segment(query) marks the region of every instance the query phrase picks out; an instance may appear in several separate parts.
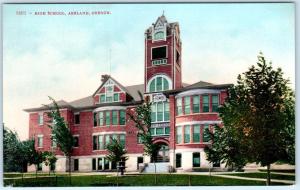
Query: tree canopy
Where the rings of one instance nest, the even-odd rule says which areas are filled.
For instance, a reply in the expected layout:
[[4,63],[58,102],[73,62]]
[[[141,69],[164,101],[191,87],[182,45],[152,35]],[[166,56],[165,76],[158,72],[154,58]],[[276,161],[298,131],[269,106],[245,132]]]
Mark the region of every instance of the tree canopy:
[[[252,66],[245,72],[237,77],[237,84],[228,89],[228,97],[225,102],[220,108],[220,116],[224,124],[224,134],[227,138],[213,139],[215,140],[210,150],[216,150],[216,146],[223,146],[217,150],[221,150],[223,148],[230,147],[234,149],[241,149],[241,151],[236,153],[241,159],[245,159],[249,162],[255,162],[261,165],[270,168],[270,164],[279,161],[285,161],[293,164],[295,159],[295,99],[293,91],[289,86],[289,80],[283,78],[283,73],[281,69],[273,69],[271,62],[267,63],[262,53],[260,52],[256,66]],[[238,143],[225,142],[230,139],[235,139]],[[224,157],[220,159],[227,160]]]

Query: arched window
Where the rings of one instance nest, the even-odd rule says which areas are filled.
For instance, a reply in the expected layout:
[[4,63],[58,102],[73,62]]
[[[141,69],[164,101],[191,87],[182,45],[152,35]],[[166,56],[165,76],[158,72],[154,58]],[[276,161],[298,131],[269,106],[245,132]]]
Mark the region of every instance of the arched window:
[[149,92],[155,92],[168,90],[170,89],[170,85],[168,79],[162,76],[158,76],[154,78],[153,78],[150,83],[149,90]]

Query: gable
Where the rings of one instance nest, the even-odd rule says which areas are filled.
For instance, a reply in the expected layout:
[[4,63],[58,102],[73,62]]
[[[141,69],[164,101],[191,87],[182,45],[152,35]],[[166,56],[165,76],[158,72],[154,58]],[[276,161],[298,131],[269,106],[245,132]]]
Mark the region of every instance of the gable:
[[126,89],[111,77],[108,77],[107,80],[104,81],[94,94],[93,96],[94,102],[94,104],[106,103],[117,102],[122,102],[126,100]]

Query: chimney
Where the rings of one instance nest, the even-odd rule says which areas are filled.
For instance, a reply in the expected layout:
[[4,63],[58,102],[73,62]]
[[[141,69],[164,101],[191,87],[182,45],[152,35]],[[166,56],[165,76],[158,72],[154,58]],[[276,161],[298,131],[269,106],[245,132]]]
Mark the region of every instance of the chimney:
[[111,75],[103,74],[105,75],[101,75],[101,81],[102,83],[107,80],[110,76]]

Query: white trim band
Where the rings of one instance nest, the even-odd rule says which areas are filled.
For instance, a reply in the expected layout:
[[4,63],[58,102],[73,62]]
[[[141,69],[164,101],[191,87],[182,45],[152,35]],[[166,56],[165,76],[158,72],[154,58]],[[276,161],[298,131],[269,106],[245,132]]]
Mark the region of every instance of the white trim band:
[[222,91],[221,90],[207,89],[193,89],[195,90],[190,90],[183,92],[180,93],[175,96],[175,98],[178,98],[186,96],[196,95],[205,94],[218,94]]
[[191,121],[187,122],[177,123],[176,126],[188,125],[203,124],[220,124],[223,122],[221,121]]
[[112,110],[126,110],[127,107],[125,106],[106,106],[104,107],[99,107],[93,110],[93,112],[105,111]]
[[126,132],[124,131],[111,131],[107,132],[102,132],[92,133],[92,136],[100,135],[115,134],[125,134],[126,136]]

